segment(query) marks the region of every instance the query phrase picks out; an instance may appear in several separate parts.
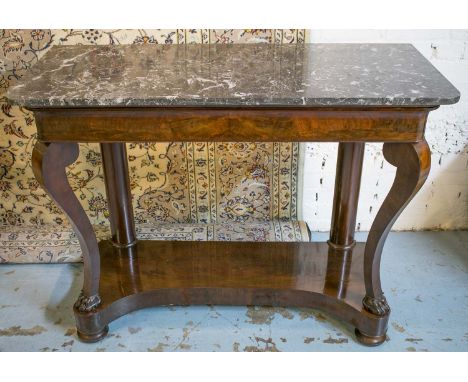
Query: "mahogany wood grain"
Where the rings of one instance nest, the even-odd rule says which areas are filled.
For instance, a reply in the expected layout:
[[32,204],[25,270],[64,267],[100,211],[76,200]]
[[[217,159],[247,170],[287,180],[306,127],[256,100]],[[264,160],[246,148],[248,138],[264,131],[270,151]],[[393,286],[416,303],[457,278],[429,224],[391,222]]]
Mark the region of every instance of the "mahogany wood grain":
[[33,109],[35,115],[39,139],[45,141],[114,142],[167,141],[205,141],[226,142],[230,141],[305,142],[313,141],[370,142],[415,142],[422,139],[428,112],[433,108],[396,108],[392,107],[363,109],[355,108],[340,109],[320,108],[191,108],[63,108]]
[[[347,272],[343,275],[342,268],[343,251],[332,248],[325,243],[313,243],[203,242],[139,241],[135,246],[125,249],[115,248],[108,240],[100,243],[102,270],[100,292],[103,303],[92,313],[75,312],[79,333],[86,340],[92,340],[93,332],[99,340],[108,323],[129,312],[146,307],[162,305],[198,305],[202,304],[225,305],[258,305],[317,308],[345,321],[361,331],[379,337],[385,336],[389,316],[379,317],[364,311],[361,302],[365,294],[363,278],[363,256],[364,246],[361,242],[347,252]],[[340,292],[331,286],[340,285]]]

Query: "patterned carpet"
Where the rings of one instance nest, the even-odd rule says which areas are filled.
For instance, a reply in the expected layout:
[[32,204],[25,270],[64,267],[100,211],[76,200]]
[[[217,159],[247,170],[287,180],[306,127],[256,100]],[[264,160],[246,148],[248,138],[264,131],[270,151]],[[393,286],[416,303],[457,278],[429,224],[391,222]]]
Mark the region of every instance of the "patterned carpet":
[[[285,221],[273,220],[273,221],[244,224],[236,222],[231,223],[209,224],[198,223],[194,224],[138,224],[136,230],[138,239],[154,240],[239,241],[310,241],[310,234],[306,223],[301,221]],[[74,233],[68,228],[59,227],[55,225],[47,225],[38,227],[14,227],[0,226],[0,263],[46,263],[77,262],[81,261],[81,252],[78,241]],[[94,226],[98,239],[105,239],[110,237],[109,227],[104,226]]]
[[[306,223],[299,221],[300,191],[301,146],[297,143],[243,142],[159,142],[161,143],[127,143],[128,158],[134,213],[140,236],[157,240],[236,240],[259,241],[309,241]],[[1,95],[14,84],[54,45],[94,44],[103,45],[126,44],[249,43],[303,44],[305,30],[287,29],[199,30],[195,29],[161,30],[33,29],[0,29],[0,149],[0,262],[71,262],[80,260],[78,244],[68,225],[66,217],[45,193],[34,178],[31,167],[31,153],[36,140],[36,129],[34,116],[30,111],[11,104]],[[67,169],[71,186],[97,231],[98,239],[108,236],[108,212],[99,144],[80,144],[80,155],[77,161]]]

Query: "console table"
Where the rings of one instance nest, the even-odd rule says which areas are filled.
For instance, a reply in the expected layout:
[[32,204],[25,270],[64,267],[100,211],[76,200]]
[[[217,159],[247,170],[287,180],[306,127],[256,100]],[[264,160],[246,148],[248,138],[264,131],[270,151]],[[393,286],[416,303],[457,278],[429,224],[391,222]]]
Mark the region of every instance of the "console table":
[[[429,173],[431,154],[424,133],[428,113],[441,105],[458,102],[459,92],[410,44],[311,44],[299,45],[241,44],[235,45],[55,46],[26,75],[22,83],[10,89],[8,98],[34,112],[39,136],[32,155],[34,174],[41,185],[67,215],[80,242],[84,264],[84,287],[74,306],[78,334],[82,341],[98,341],[108,333],[108,323],[133,310],[158,305],[189,305],[200,304],[289,306],[318,308],[346,322],[355,328],[357,340],[366,345],[379,345],[385,340],[390,309],[381,288],[380,263],[384,242],[395,220],[424,183]],[[227,242],[182,242],[137,240],[134,227],[125,142],[145,142],[150,141],[252,141],[339,142],[337,169],[330,238],[328,242],[289,243]],[[78,158],[78,142],[100,142],[113,239],[98,243],[89,220],[67,181],[66,168]],[[366,243],[355,243],[354,234],[365,142],[384,142],[383,153],[386,160],[397,168],[395,180],[372,225]]]

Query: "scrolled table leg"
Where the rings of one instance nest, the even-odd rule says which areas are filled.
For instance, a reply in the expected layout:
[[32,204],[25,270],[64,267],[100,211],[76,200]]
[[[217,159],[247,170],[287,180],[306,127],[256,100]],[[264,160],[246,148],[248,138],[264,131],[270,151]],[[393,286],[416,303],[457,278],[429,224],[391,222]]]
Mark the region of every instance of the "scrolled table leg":
[[[63,143],[59,142],[49,143],[38,141],[34,148],[32,158],[33,172],[38,182],[48,194],[67,216],[79,241],[82,252],[84,265],[84,281],[82,291],[74,306],[75,313],[82,314],[91,314],[97,309],[101,302],[99,294],[100,264],[98,243],[92,226],[83,208],[74,193],[67,179],[66,167],[72,164],[78,158],[79,148],[77,143]],[[96,327],[91,328],[92,336],[101,337],[105,328]],[[90,334],[82,333],[89,338]]]
[[[383,246],[393,224],[407,205],[423,185],[429,173],[431,158],[429,147],[426,140],[415,143],[384,143],[383,153],[386,160],[397,168],[394,182],[371,227],[365,248],[364,259],[364,275],[366,294],[363,300],[363,308],[370,313],[379,316],[387,316],[390,312],[390,308],[381,288],[380,271],[380,265]],[[385,337],[381,333],[377,336],[367,333],[359,333],[358,339],[365,344],[374,345],[384,341]]]

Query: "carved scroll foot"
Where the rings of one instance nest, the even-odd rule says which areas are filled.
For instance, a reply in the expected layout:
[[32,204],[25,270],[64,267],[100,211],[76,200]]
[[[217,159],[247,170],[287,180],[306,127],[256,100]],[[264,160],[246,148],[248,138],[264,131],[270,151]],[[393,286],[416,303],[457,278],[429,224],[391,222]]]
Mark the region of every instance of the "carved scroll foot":
[[82,313],[86,313],[95,311],[98,306],[100,305],[101,301],[101,299],[99,295],[87,296],[82,292],[81,293],[74,305],[75,309]]
[[380,298],[376,298],[368,296],[365,296],[362,302],[365,309],[371,313],[376,315],[379,316],[383,316],[390,313],[390,308],[387,302],[385,297],[382,295]]
[[389,313],[390,309],[381,289],[380,268],[381,257],[384,244],[390,230],[396,220],[407,205],[422,186],[427,178],[430,168],[430,151],[428,143],[424,140],[416,143],[385,143],[383,149],[384,158],[391,164],[397,167],[397,171],[394,182],[375,219],[370,230],[364,253],[364,274],[366,293],[363,303],[364,308],[374,314],[381,316]]

